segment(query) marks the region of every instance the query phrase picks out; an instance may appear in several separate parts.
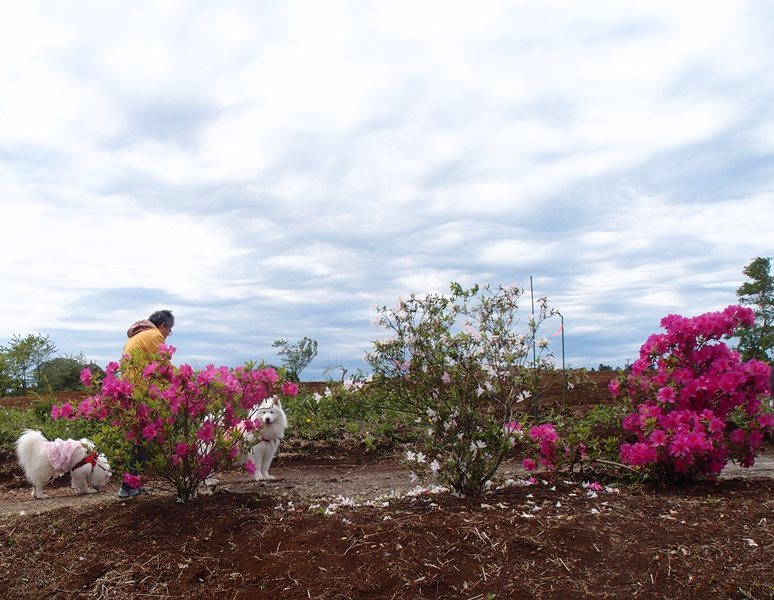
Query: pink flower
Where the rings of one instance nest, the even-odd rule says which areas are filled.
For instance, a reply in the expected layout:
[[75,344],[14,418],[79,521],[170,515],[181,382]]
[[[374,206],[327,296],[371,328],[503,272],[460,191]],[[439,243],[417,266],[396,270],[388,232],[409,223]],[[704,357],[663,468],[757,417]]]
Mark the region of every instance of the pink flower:
[[51,416],[52,420],[58,420],[61,416],[61,411],[59,406],[55,405],[53,405],[51,411]]
[[275,369],[268,367],[270,368],[263,369],[257,372],[258,380],[272,385],[280,378]]
[[291,396],[295,396],[298,394],[299,388],[297,384],[293,382],[289,381],[284,381],[281,385],[281,391],[284,395]]
[[443,383],[447,385],[450,383],[451,379],[450,375],[446,372],[444,372],[441,377],[442,384]]
[[215,457],[213,454],[210,454],[199,457],[199,475],[202,477],[206,477],[213,472],[215,464]]
[[755,449],[759,448],[763,440],[763,436],[761,432],[756,430],[754,430],[749,433],[748,438],[748,443],[751,449]]
[[663,387],[659,389],[657,396],[659,402],[664,403],[674,403],[676,395],[674,388],[670,387]]
[[691,452],[691,448],[688,435],[682,433],[678,433],[674,437],[669,445],[669,454],[674,457],[679,458],[686,458]]
[[82,383],[85,387],[91,387],[92,383],[92,377],[90,369],[86,366],[80,373],[80,379]]
[[77,413],[85,417],[89,417],[91,413],[92,407],[91,398],[86,398],[78,405],[77,409]]
[[190,453],[191,449],[187,443],[181,442],[176,445],[175,450],[175,456],[180,457],[186,456]]
[[124,473],[123,478],[123,482],[127,484],[130,487],[134,489],[141,487],[142,483],[141,477],[139,475],[135,475],[128,473]]
[[759,415],[758,420],[759,424],[762,429],[766,429],[774,427],[774,414],[770,413],[764,413]]
[[653,447],[662,447],[666,446],[667,442],[667,435],[663,430],[659,429],[654,429],[651,433],[649,437],[649,441]]
[[734,443],[738,444],[742,444],[745,442],[746,436],[744,429],[735,429],[729,436],[729,440]]
[[142,434],[145,440],[151,441],[156,437],[158,433],[157,428],[155,423],[148,423],[143,429]]
[[157,361],[153,361],[144,367],[142,374],[143,378],[148,379],[157,372],[159,365]]
[[547,423],[542,425],[532,427],[530,430],[530,436],[533,440],[547,442],[553,442],[559,439],[552,424]]
[[620,382],[616,379],[614,379],[609,382],[608,387],[609,392],[614,396],[612,397],[617,397],[620,393]]
[[635,466],[643,466],[656,461],[657,457],[655,448],[645,443],[636,443],[634,444],[623,444],[620,449],[620,453],[622,462]]
[[249,476],[254,477],[254,476],[256,472],[256,467],[252,460],[248,460],[246,464],[245,465],[245,469]]
[[215,426],[213,422],[208,420],[204,422],[200,428],[197,433],[197,439],[198,439],[206,443],[209,443],[213,441],[215,436]]
[[534,460],[533,460],[529,458],[525,458],[522,462],[523,467],[528,471],[532,471],[536,470],[537,466]]
[[73,415],[73,408],[70,403],[66,403],[61,406],[60,413],[60,417],[64,419],[71,419]]

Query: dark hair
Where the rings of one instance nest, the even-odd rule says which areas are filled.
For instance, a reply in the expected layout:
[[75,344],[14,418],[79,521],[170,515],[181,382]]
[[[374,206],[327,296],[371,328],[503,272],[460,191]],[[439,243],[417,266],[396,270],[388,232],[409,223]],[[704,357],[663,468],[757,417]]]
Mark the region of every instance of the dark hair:
[[161,310],[157,311],[150,315],[149,320],[157,327],[164,325],[168,326],[170,328],[174,327],[175,319],[170,310]]

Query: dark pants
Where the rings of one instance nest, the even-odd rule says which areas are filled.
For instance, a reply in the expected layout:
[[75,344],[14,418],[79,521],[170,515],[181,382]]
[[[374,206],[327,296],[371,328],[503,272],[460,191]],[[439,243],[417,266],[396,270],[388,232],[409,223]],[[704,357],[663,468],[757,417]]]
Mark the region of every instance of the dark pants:
[[[142,447],[136,444],[131,447],[128,468],[128,472],[133,475],[139,475],[139,468],[146,463],[148,459],[147,455]],[[127,491],[131,489],[125,482],[123,482],[121,488]]]

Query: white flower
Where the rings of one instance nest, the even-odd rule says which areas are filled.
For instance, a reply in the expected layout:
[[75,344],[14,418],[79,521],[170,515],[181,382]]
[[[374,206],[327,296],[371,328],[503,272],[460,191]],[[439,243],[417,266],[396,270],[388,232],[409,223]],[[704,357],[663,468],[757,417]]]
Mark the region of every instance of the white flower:
[[427,414],[429,418],[434,419],[437,417],[437,412],[431,408],[427,408],[426,410],[426,414]]
[[321,402],[322,396],[317,392],[315,392],[313,396],[313,398],[315,401],[315,402],[319,404],[320,400]]
[[416,454],[412,451],[409,450],[405,452],[405,457],[407,461],[412,462],[416,460]]
[[430,464],[430,469],[433,474],[437,474],[438,473],[440,469],[440,465],[438,461],[439,460],[434,459]]
[[545,337],[540,337],[537,341],[537,346],[540,348],[545,348],[549,345],[549,340]]
[[484,389],[479,385],[476,390],[476,394],[478,398],[479,397],[484,393]]
[[470,443],[470,449],[471,451],[475,451],[483,449],[487,446],[485,442],[481,440],[476,440],[476,441]]
[[324,391],[324,396],[329,397],[333,394],[332,393],[329,387],[326,387]]
[[420,463],[424,463],[426,460],[426,454],[425,456],[422,452],[418,452],[416,455],[416,462]]

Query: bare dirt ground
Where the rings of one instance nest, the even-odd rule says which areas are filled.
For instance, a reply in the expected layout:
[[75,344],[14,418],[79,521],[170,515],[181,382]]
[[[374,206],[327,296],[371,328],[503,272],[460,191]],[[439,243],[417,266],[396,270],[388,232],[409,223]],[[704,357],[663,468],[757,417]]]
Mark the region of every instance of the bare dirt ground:
[[[291,441],[280,448],[272,482],[252,482],[241,472],[224,473],[215,494],[176,506],[172,490],[153,482],[150,493],[125,502],[116,498],[117,480],[99,495],[77,496],[64,477],[48,489],[50,500],[34,500],[11,457],[0,457],[0,596],[7,598],[515,598],[721,598],[758,599],[774,597],[774,477],[774,453],[769,445],[752,470],[729,467],[720,479],[687,485],[631,485],[600,479],[606,489],[595,492],[585,487],[595,476],[570,476],[526,486],[515,462],[504,467],[495,487],[482,498],[463,498],[417,491],[407,472],[394,457],[372,457],[349,448],[325,448],[315,452]],[[577,411],[596,396],[589,391],[570,399]]]

